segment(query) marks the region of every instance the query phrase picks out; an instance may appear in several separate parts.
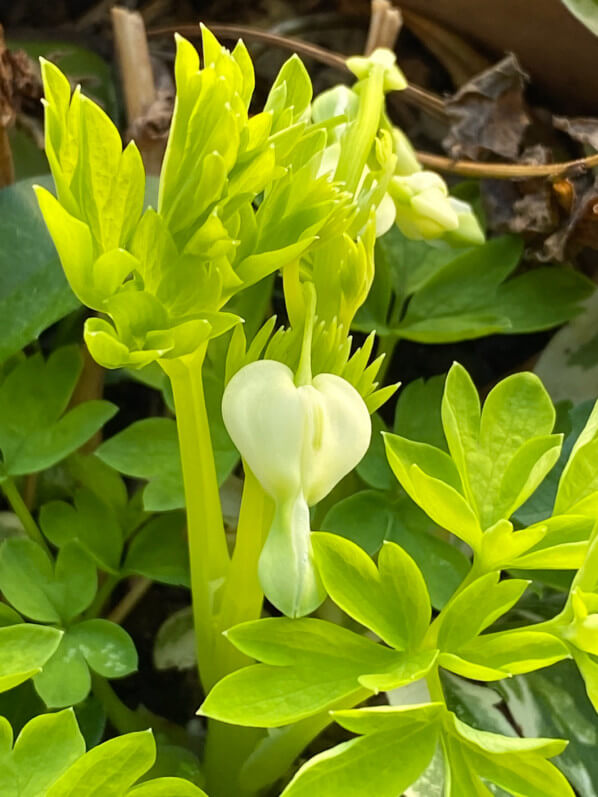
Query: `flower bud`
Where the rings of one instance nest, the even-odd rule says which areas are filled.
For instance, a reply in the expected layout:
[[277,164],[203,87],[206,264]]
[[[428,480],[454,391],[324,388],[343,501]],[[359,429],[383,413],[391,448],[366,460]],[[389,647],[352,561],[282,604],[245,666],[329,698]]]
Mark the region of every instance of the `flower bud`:
[[353,386],[337,375],[320,373],[307,384],[296,386],[292,370],[278,361],[264,360],[245,365],[231,380],[224,392],[222,409],[225,426],[243,458],[262,486],[275,502],[275,517],[259,561],[259,576],[265,595],[282,612],[292,617],[308,614],[322,602],[325,594],[311,558],[309,508],[327,495],[341,479],[357,465],[367,451],[371,435],[371,420],[365,403]]
[[447,231],[456,230],[459,225],[458,217],[449,199],[447,186],[439,175],[428,171],[421,171],[405,176],[395,175],[390,181],[389,192],[395,203],[397,213],[396,218],[397,225],[406,236],[412,239],[431,239],[443,236]]

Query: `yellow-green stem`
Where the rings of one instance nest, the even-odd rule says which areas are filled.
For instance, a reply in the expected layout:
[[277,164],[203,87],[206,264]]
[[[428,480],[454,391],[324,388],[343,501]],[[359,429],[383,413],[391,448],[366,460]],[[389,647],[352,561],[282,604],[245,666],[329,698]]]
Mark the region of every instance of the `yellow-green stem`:
[[438,634],[447,610],[464,590],[478,579],[485,575],[488,571],[480,567],[478,559],[474,556],[472,565],[468,573],[441,611],[433,621],[428,629],[423,643],[426,648],[435,648],[437,644]]
[[[218,619],[219,627],[224,631],[239,623],[260,618],[263,599],[263,593],[258,576],[258,560],[273,517],[274,507],[273,502],[265,492],[245,462],[244,464],[245,478],[235,545],[228,577],[223,593],[220,612]],[[251,661],[228,642],[223,658],[219,663],[219,674],[220,678]]]
[[426,681],[431,701],[445,703],[444,694],[440,678],[438,665],[435,665],[433,669],[428,674],[426,677]]
[[215,594],[225,581],[230,563],[222,515],[217,478],[203,388],[202,369],[206,349],[205,344],[193,355],[175,360],[162,360],[161,364],[172,384],[177,420],[186,503],[192,598],[199,676],[206,693],[218,678],[215,663],[219,632],[215,621],[216,607]]
[[21,522],[26,533],[32,540],[39,544],[46,553],[50,556],[50,551],[47,544],[32,515],[25,503],[17,487],[11,478],[7,477],[1,483],[2,489],[13,510]]

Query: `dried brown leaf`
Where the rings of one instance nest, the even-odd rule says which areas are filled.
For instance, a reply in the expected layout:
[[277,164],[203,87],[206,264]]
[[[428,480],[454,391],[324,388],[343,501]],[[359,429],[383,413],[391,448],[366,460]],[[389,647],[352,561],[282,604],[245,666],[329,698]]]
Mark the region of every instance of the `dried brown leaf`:
[[577,142],[588,145],[598,151],[598,119],[587,117],[570,118],[553,116],[553,124],[556,129],[564,132]]
[[24,102],[28,100],[40,100],[42,93],[41,84],[33,63],[23,50],[11,51],[5,45],[2,28],[0,25],[0,126],[5,127],[12,125]]
[[531,121],[525,104],[524,91],[526,76],[514,55],[510,54],[501,61],[474,78],[460,88],[454,96],[446,101],[446,112],[451,125],[449,133],[443,143],[450,157],[483,160],[492,155],[515,160],[519,154],[524,133]]

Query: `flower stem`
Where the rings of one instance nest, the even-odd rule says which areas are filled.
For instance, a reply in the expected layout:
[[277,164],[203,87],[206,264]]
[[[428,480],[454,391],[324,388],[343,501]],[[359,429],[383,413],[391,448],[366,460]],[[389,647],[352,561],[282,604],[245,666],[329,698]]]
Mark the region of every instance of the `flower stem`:
[[174,360],[162,360],[161,365],[171,380],[176,411],[186,503],[193,611],[199,675],[203,688],[207,692],[217,679],[216,650],[220,645],[219,632],[215,622],[215,594],[225,581],[230,563],[222,515],[217,478],[203,388],[202,369],[206,348],[205,343],[195,354]]
[[40,545],[46,554],[51,555],[49,548],[38,526],[23,499],[13,480],[9,476],[1,482],[1,486],[4,493],[13,510],[21,522],[26,533],[32,540]]
[[426,681],[431,701],[436,702],[445,703],[445,699],[442,684],[440,678],[438,666],[436,664],[426,677]]
[[[274,510],[273,502],[265,492],[246,463],[244,463],[245,477],[236,541],[227,582],[224,588],[220,612],[218,618],[218,625],[224,631],[239,623],[260,618],[263,599],[263,593],[258,576],[258,561],[266,537],[271,524]],[[226,650],[227,655],[219,663],[219,677],[225,675],[250,661],[247,657],[229,645]]]
[[452,595],[441,611],[432,622],[428,629],[423,645],[427,648],[433,648],[437,646],[438,633],[446,615],[447,609],[452,606],[457,597],[468,587],[488,572],[479,566],[479,561],[475,555],[472,565],[468,573]]
[[379,384],[385,384],[385,378],[391,365],[396,347],[400,339],[398,335],[390,334],[383,337],[379,337],[379,341],[376,352],[376,358],[383,354],[385,359],[382,362],[377,375],[376,378]]
[[115,587],[116,587],[120,580],[120,576],[112,575],[108,575],[104,580],[97,592],[94,600],[85,613],[85,617],[88,619],[99,617]]
[[93,693],[102,705],[110,722],[121,734],[144,730],[149,727],[138,714],[123,703],[110,684],[107,679],[92,672],[92,685]]

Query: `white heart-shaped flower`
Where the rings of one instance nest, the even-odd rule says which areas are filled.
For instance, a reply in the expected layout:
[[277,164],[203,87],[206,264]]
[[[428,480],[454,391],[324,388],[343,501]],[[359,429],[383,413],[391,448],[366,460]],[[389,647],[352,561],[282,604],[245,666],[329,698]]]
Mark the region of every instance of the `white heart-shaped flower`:
[[365,402],[352,385],[337,375],[319,373],[309,384],[296,386],[292,370],[278,361],[262,360],[245,366],[231,380],[224,392],[222,407],[224,423],[235,445],[265,491],[274,499],[276,506],[275,517],[260,559],[259,570],[261,585],[270,601],[288,616],[301,616],[314,610],[325,597],[311,558],[309,516],[308,507],[323,499],[344,476],[356,466],[366,453],[371,438],[371,421]]

